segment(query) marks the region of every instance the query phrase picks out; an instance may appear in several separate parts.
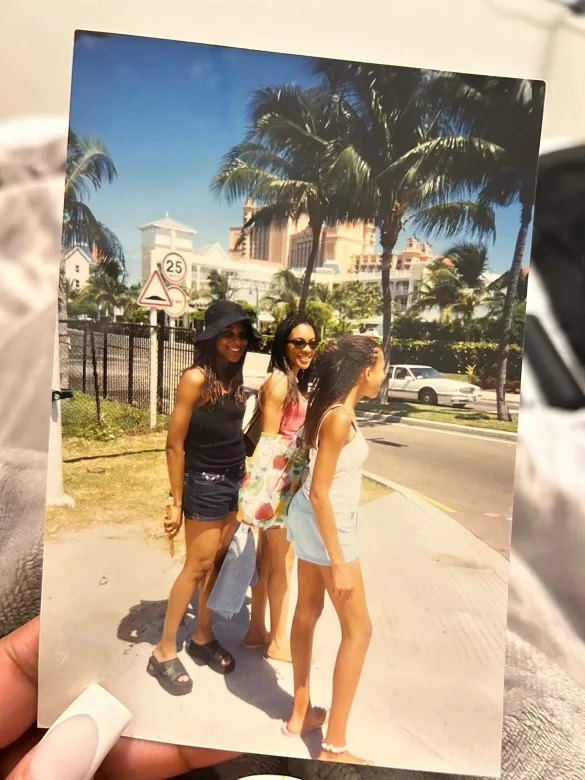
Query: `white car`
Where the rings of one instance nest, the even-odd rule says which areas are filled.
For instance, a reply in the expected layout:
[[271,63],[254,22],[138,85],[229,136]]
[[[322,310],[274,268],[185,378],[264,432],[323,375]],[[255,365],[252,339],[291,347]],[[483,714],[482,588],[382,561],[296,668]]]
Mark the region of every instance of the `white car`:
[[388,397],[397,399],[415,401],[428,405],[446,405],[461,408],[478,400],[481,395],[480,388],[474,385],[450,379],[433,368],[428,366],[402,364],[390,367],[388,385]]

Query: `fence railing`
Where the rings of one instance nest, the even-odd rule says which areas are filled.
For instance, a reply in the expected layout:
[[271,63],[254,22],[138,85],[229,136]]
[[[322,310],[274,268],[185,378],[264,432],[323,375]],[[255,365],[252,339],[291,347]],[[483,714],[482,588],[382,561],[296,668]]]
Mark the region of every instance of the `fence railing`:
[[[156,412],[168,416],[172,411],[175,391],[181,372],[194,363],[196,331],[192,329],[124,323],[102,323],[90,321],[70,320],[61,323],[61,344],[62,384],[95,405],[96,422],[101,423],[105,413],[105,401],[111,401],[146,410],[151,409],[152,391],[156,391]],[[151,334],[156,334],[156,388],[151,387]]]

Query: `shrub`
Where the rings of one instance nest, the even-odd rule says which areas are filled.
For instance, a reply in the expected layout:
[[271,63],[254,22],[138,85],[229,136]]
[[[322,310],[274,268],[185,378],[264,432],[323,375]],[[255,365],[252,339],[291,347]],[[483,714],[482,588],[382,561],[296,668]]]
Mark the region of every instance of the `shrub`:
[[[391,357],[392,363],[408,363],[429,365],[444,373],[466,374],[467,366],[474,366],[474,373],[486,389],[489,381],[496,381],[499,345],[492,342],[459,342],[393,339]],[[522,362],[522,349],[516,345],[511,345],[508,360],[508,381],[519,382]]]

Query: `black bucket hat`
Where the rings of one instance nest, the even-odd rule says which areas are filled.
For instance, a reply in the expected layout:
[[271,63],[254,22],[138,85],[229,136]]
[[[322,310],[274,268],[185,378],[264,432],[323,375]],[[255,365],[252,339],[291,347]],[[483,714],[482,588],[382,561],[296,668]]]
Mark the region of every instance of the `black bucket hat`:
[[205,313],[204,324],[204,328],[197,338],[197,342],[206,341],[215,338],[226,328],[238,322],[246,322],[249,326],[251,338],[259,340],[261,336],[259,332],[255,329],[251,318],[240,305],[232,301],[218,300],[209,306]]

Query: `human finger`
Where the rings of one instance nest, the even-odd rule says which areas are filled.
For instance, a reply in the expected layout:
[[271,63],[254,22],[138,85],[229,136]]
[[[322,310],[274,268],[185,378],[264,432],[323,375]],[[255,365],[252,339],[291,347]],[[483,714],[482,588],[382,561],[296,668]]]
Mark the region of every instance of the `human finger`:
[[132,715],[119,701],[98,685],[88,687],[57,720],[36,747],[25,756],[10,774],[8,780],[89,780],[94,777],[104,758],[118,740],[130,721]]
[[162,780],[182,774],[192,770],[221,763],[234,758],[237,754],[207,749],[186,747],[140,740],[122,738],[114,747],[105,760],[95,780]]
[[36,720],[37,710],[38,674],[39,619],[37,618],[0,640],[0,701],[8,705],[0,708],[0,749],[10,745],[29,729]]

